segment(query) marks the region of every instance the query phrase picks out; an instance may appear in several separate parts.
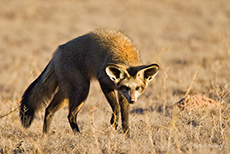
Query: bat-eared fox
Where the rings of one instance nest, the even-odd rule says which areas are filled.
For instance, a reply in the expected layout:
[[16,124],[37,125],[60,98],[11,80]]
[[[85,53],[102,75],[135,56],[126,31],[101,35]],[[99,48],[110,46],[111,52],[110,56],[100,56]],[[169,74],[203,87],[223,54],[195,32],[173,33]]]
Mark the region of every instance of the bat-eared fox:
[[20,104],[20,116],[22,124],[27,129],[31,124],[37,111],[41,110],[44,106],[48,106],[45,111],[43,130],[43,135],[47,134],[54,114],[68,103],[69,109],[68,119],[73,132],[80,132],[77,123],[77,115],[87,98],[90,86],[90,81],[93,79],[97,79],[106,98],[112,109],[111,125],[117,130],[119,115],[121,110],[121,115],[123,132],[127,135],[129,135],[129,105],[134,104],[139,96],[143,93],[146,88],[148,83],[153,79],[158,72],[159,68],[158,64],[141,65],[138,51],[127,36],[116,30],[108,29],[100,29],[76,38],[58,47],[54,53],[53,57],[40,75],[25,91]]

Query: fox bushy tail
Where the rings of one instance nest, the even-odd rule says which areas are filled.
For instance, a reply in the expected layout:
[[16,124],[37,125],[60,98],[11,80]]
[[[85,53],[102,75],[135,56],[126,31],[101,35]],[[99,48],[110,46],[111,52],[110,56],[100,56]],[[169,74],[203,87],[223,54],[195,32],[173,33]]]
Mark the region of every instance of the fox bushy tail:
[[40,110],[47,102],[48,101],[51,99],[57,88],[58,84],[55,74],[54,67],[52,60],[50,62],[43,71],[37,79],[33,82],[31,84],[26,90],[24,93],[24,94],[20,103],[20,116],[22,125],[26,128],[28,128],[31,124],[34,118],[36,111]]

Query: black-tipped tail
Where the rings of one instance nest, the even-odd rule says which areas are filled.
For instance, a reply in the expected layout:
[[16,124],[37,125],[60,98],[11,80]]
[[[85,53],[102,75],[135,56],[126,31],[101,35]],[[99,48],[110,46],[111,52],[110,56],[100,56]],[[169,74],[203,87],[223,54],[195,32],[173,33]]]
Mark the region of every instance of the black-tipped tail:
[[20,106],[20,113],[19,113],[22,125],[26,128],[28,128],[31,124],[34,118],[36,111],[40,110],[52,97],[55,92],[58,85],[55,74],[53,66],[52,61],[51,61],[40,75],[26,90],[22,98]]
[[23,126],[23,127],[28,128],[29,128],[29,127],[31,124],[34,118],[35,112],[35,110],[33,109],[29,109],[31,108],[26,107],[25,103],[22,103],[20,107],[20,114],[21,122]]
[[26,90],[24,93],[24,95],[22,97],[20,108],[20,116],[22,125],[26,128],[28,128],[31,124],[34,118],[36,108],[33,108],[31,105],[31,101],[30,103],[29,97],[30,97],[33,90],[36,85],[36,84],[40,83],[38,81],[40,80],[42,73]]

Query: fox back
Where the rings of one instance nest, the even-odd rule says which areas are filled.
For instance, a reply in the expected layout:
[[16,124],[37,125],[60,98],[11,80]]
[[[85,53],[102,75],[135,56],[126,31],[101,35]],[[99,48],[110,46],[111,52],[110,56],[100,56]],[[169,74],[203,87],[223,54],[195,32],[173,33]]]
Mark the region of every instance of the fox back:
[[110,63],[121,64],[127,66],[136,66],[140,65],[140,60],[139,53],[135,46],[132,43],[129,38],[120,32],[115,30],[108,29],[104,30],[98,30],[79,37],[70,41],[63,45],[59,46],[59,47],[54,55],[54,59],[58,59],[58,60],[62,59],[70,61],[77,67],[82,69],[81,71],[87,73],[90,78],[94,77],[99,78],[105,71],[105,67]]

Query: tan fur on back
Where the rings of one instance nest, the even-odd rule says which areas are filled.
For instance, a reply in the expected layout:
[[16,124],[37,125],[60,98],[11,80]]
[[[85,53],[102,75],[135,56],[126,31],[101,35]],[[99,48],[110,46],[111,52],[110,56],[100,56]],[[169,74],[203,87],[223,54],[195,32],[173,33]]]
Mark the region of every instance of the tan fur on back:
[[138,51],[129,38],[119,31],[112,29],[100,29],[95,31],[91,33],[94,34],[96,34],[100,40],[112,48],[114,50],[110,50],[112,53],[114,57],[113,61],[124,62],[128,62],[128,65],[138,65],[140,64],[140,60],[139,53]]

